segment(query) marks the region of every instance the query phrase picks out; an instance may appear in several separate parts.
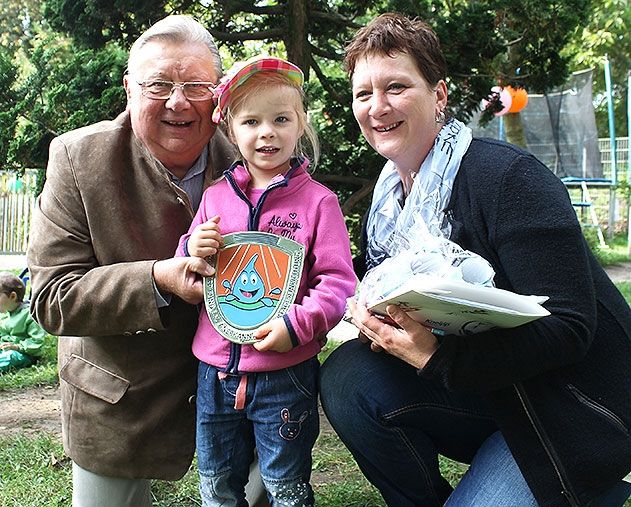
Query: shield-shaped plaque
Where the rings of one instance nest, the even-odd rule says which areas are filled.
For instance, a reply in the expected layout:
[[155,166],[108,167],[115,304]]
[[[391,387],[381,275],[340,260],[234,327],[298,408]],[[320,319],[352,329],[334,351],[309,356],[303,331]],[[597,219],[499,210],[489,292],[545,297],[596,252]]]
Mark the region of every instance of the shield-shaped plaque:
[[215,275],[204,279],[205,306],[209,319],[217,331],[230,341],[243,344],[257,342],[252,333],[262,324],[285,314],[295,299],[299,285],[304,259],[304,246],[292,240],[269,233],[252,231],[224,235],[224,247],[214,256],[212,263],[215,269]]

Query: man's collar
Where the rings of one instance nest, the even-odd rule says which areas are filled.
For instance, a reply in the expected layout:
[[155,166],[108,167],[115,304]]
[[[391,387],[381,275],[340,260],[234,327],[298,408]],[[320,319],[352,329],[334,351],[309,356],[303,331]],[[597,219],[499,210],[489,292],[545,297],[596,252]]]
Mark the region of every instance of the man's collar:
[[183,182],[195,177],[205,172],[208,160],[208,145],[206,145],[204,149],[191,168],[186,173],[183,178],[178,178],[162,164],[160,163],[167,171],[170,176],[171,180],[175,182]]

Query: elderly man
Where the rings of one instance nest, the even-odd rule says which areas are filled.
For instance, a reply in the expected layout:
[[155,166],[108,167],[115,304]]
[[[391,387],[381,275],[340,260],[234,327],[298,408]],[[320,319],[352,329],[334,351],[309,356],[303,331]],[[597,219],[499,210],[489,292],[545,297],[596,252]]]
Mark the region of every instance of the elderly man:
[[[51,333],[59,336],[59,371],[61,382],[63,443],[67,454],[73,459],[73,506],[143,507],[151,504],[150,478],[174,480],[185,475],[194,454],[196,363],[190,349],[197,321],[197,304],[202,300],[201,276],[212,275],[212,268],[200,258],[171,258],[180,236],[187,231],[205,186],[230,165],[235,149],[209,119],[214,106],[212,89],[221,76],[221,60],[210,33],[188,16],[169,16],[148,29],[132,46],[124,82],[128,109],[113,121],[105,121],[64,134],[51,142],[47,179],[33,218],[28,257],[33,289],[32,309],[37,320]],[[250,501],[262,492],[256,487],[248,493]]]

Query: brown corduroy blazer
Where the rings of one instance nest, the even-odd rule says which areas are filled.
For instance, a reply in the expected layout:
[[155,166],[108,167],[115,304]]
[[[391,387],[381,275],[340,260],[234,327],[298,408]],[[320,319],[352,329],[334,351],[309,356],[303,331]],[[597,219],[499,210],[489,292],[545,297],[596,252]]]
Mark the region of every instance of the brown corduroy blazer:
[[[51,142],[46,182],[34,213],[27,256],[33,288],[32,313],[49,333],[60,336],[58,349],[61,384],[63,441],[66,453],[80,466],[99,474],[116,477],[178,479],[187,471],[194,452],[194,404],[189,401],[196,391],[196,360],[191,352],[191,343],[197,322],[198,309],[174,297],[167,309],[158,310],[152,277],[153,261],[173,256],[179,237],[187,231],[193,215],[187,194],[171,182],[163,166],[157,162],[133,134],[128,114],[63,134]],[[211,140],[205,185],[227,168],[234,158],[234,149],[219,129]]]

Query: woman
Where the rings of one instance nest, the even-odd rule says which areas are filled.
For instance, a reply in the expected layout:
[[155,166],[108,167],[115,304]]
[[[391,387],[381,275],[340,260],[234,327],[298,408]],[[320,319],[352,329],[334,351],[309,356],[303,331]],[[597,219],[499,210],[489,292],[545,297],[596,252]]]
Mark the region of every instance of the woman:
[[[468,336],[436,336],[391,305],[387,310],[397,327],[373,316],[359,303],[350,303],[353,320],[360,330],[360,339],[345,343],[331,355],[322,368],[322,402],[327,416],[369,480],[378,488],[389,506],[620,506],[631,492],[631,485],[621,481],[631,469],[631,376],[631,310],[588,249],[564,186],[546,167],[529,154],[513,146],[492,140],[471,139],[470,130],[457,120],[446,118],[447,94],[444,59],[435,33],[425,23],[386,13],[358,32],[347,49],[346,63],[352,83],[354,114],[366,139],[387,161],[375,189],[365,231],[364,260],[369,269],[388,257],[388,240],[394,232],[404,234],[413,208],[423,201],[423,218],[463,248],[481,255],[494,266],[496,286],[518,293],[550,296],[545,305],[552,315],[514,329],[498,329]],[[472,465],[454,491],[439,472],[438,453]]]

